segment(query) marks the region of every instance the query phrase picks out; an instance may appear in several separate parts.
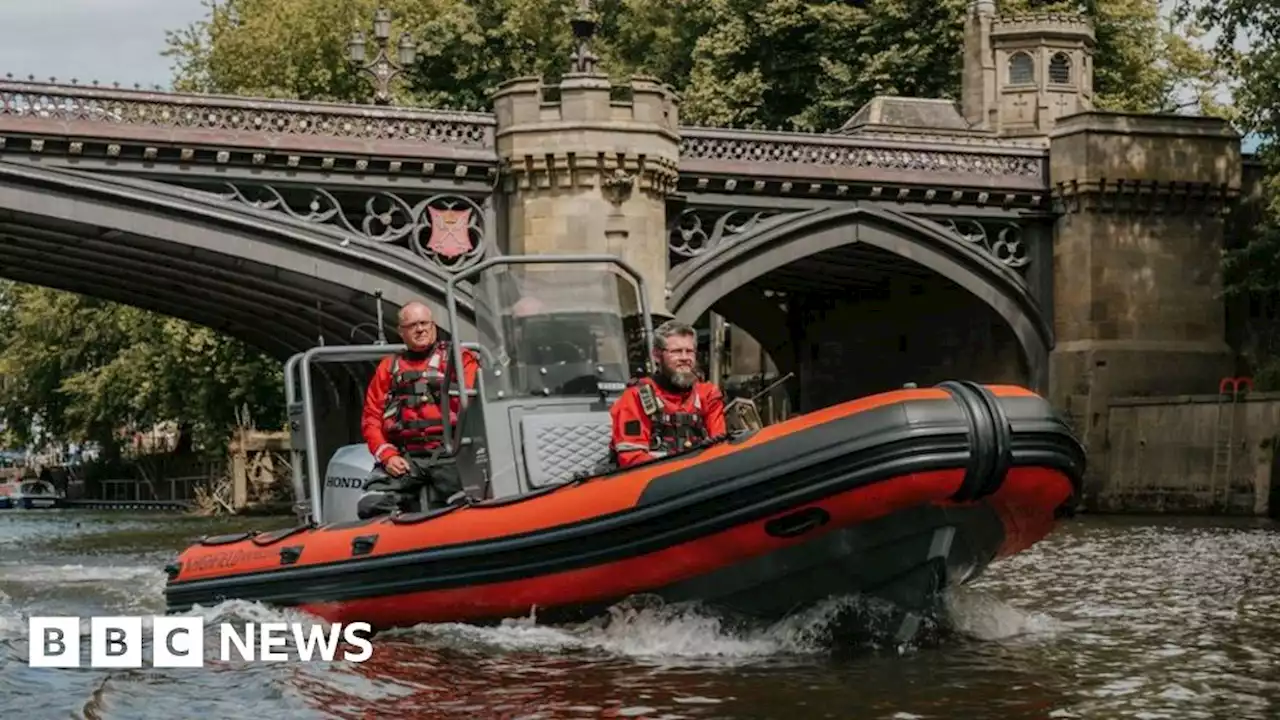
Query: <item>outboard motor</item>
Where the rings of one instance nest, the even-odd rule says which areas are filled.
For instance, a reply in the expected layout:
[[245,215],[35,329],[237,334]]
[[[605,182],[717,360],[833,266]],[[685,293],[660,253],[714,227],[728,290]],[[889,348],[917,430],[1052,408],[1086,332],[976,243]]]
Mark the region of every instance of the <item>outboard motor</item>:
[[326,523],[336,523],[358,520],[357,507],[358,501],[364,493],[363,486],[370,476],[375,465],[375,459],[364,443],[342,446],[332,456],[326,470],[322,491],[322,504]]

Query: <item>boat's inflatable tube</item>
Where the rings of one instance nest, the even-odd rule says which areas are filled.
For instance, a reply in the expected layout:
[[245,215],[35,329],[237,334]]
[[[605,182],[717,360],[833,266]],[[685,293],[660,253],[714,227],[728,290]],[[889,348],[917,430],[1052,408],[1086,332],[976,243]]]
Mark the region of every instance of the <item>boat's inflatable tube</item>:
[[[673,458],[516,497],[363,521],[207,538],[185,551],[168,569],[168,609],[175,612],[234,598],[310,608],[330,617],[364,612],[380,616],[380,624],[497,618],[538,608],[582,605],[653,591],[784,549],[790,552],[820,536],[920,507],[980,504],[1000,492],[1012,498],[1000,512],[1031,513],[1037,521],[1005,518],[1033,542],[1048,529],[1055,512],[1074,503],[1086,462],[1081,445],[1043,399],[1021,388],[948,381],[937,388],[894,391],[837,405]],[[981,561],[988,562],[1008,540],[998,526]],[[1018,472],[1017,489],[1003,487]]]

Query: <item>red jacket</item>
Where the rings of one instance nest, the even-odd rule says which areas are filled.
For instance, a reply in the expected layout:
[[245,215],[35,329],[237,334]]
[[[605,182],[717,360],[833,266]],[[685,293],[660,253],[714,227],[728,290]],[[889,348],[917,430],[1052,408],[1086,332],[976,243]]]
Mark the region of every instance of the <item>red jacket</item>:
[[[681,393],[666,390],[650,378],[645,378],[625,390],[610,410],[612,421],[612,448],[616,452],[619,465],[625,468],[648,460],[678,453],[703,439],[726,435],[723,394],[713,383],[698,382],[688,391]],[[647,385],[660,406],[653,412],[646,412],[641,391]]]
[[[361,421],[362,434],[371,453],[381,462],[385,462],[392,456],[412,450],[432,449],[442,443],[442,430],[439,395],[452,360],[452,350],[448,343],[438,341],[423,358],[414,359],[405,355],[390,355],[381,360],[367,387]],[[464,380],[468,388],[474,387],[479,365],[478,357],[470,349],[463,349]],[[449,402],[451,410],[450,427],[456,427],[460,399],[452,396]],[[393,364],[402,381],[397,385],[393,376]],[[427,397],[418,392],[424,384],[427,389]],[[426,381],[414,389],[414,381]],[[411,407],[405,400],[420,403]],[[452,389],[458,390],[455,379]],[[392,409],[398,404],[398,411]]]

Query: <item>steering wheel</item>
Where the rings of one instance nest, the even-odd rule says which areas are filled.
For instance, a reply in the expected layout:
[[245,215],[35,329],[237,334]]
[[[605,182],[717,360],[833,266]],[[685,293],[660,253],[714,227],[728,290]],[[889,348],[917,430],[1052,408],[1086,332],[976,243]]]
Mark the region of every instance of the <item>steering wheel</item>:
[[596,390],[600,379],[593,375],[583,375],[574,378],[564,383],[560,389],[561,393],[572,395],[594,394]]
[[560,364],[564,364],[570,362],[581,362],[586,360],[586,353],[578,346],[567,341],[555,341],[550,343],[540,345],[540,350],[546,351],[545,357],[549,358],[553,357],[557,358],[554,362]]

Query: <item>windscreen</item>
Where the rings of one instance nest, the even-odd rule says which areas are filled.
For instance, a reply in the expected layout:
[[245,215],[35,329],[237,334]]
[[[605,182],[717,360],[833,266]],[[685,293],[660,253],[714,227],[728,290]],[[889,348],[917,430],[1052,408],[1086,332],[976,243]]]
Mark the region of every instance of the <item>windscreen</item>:
[[639,315],[639,293],[636,285],[613,264],[576,262],[498,265],[487,270],[476,281],[476,308],[480,342],[487,348],[502,373],[486,373],[486,394],[491,398],[516,396],[597,395],[602,387],[624,383],[631,376],[627,329]]

